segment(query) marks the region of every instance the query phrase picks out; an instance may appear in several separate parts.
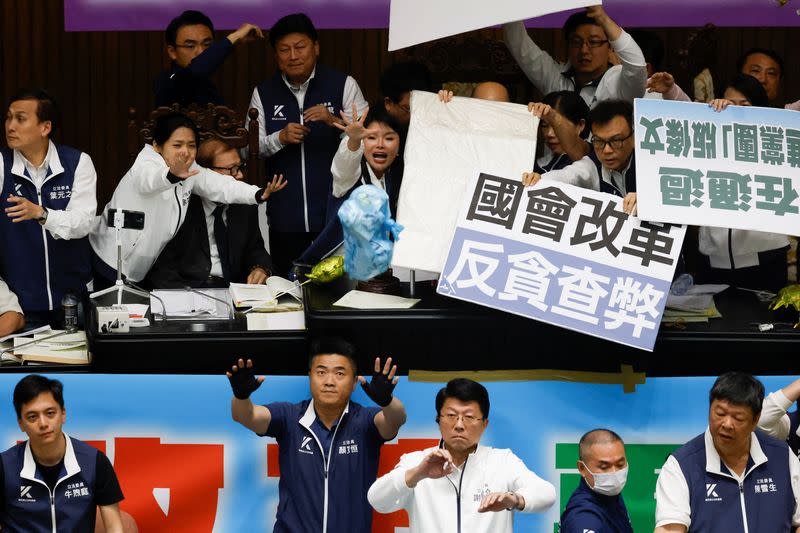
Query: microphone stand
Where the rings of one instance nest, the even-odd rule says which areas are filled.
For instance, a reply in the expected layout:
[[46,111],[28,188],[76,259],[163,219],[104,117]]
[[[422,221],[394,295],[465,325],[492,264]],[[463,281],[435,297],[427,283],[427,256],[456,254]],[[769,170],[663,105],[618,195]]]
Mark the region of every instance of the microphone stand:
[[228,319],[233,321],[234,317],[234,309],[231,303],[227,301],[195,289],[189,286],[185,286],[184,289],[186,291],[201,295],[209,299],[225,304],[229,311],[229,315]]

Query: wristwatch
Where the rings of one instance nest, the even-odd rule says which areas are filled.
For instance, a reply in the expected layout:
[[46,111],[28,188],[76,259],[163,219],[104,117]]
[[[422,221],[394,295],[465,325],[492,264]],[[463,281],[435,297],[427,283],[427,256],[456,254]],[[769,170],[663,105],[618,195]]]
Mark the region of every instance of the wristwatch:
[[519,502],[519,496],[516,492],[508,491],[507,493],[514,496],[515,500],[515,501],[512,507],[507,508],[507,511],[511,511],[518,510]]
[[48,211],[45,207],[41,207],[43,211],[41,217],[40,217],[36,220],[38,221],[40,225],[44,225],[46,223],[48,216]]

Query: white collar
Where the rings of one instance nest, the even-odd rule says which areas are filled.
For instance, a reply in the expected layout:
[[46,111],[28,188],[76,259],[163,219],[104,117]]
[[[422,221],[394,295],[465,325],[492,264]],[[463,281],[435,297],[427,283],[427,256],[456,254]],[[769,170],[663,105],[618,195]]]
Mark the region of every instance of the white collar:
[[[706,472],[734,478],[738,477],[731,471],[731,474],[723,473],[721,469],[722,461],[714,445],[712,435],[711,437],[710,428],[707,428],[704,434],[705,449],[706,455]],[[741,478],[742,479],[746,478],[749,473],[758,466],[767,462],[768,460],[761,447],[758,439],[755,433],[751,433],[749,457],[753,460],[753,466],[745,471]]]
[[[300,425],[304,426],[305,428],[310,429],[310,428],[317,416],[316,412],[314,408],[314,402],[313,397],[309,402],[309,404],[304,414],[299,421]],[[349,401],[338,421],[337,422],[338,425],[344,417],[349,411],[350,402]]]
[[[42,164],[48,168],[47,177],[57,175],[64,172],[64,170],[54,144],[51,139],[48,142],[48,149]],[[15,149],[13,152],[12,174],[19,176],[25,176],[26,165],[32,168],[37,168],[25,158],[20,151]]]
[[[71,439],[67,434],[62,432],[66,442],[66,448],[63,460],[67,475],[59,480],[69,477],[81,471],[74,452]],[[36,480],[35,474],[36,472],[36,464],[31,450],[30,441],[26,441],[23,465],[20,475],[21,478],[32,480]]]
[[305,91],[307,88],[310,82],[315,76],[316,68],[316,64],[314,68],[306,81],[298,85],[291,83],[283,72],[281,75],[283,80],[287,86],[294,92]]

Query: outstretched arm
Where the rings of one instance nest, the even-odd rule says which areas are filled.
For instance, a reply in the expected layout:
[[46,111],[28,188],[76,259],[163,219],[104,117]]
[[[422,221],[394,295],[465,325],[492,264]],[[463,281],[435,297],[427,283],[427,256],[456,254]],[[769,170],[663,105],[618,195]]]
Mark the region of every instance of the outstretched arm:
[[251,393],[258,389],[264,380],[263,376],[256,378],[252,369],[253,365],[252,360],[248,359],[246,363],[240,358],[226,374],[230,382],[234,395],[231,408],[233,420],[241,424],[259,435],[263,435],[267,432],[271,419],[271,413],[267,407],[253,404],[249,397]]

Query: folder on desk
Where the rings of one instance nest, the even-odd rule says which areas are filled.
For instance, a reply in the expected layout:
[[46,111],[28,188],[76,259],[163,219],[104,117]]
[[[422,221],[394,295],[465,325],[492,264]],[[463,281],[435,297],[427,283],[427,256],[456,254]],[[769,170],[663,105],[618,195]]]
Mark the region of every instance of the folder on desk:
[[89,364],[90,360],[87,345],[86,335],[84,331],[66,334],[61,331],[54,330],[43,333],[34,334],[33,341],[40,341],[31,344],[31,338],[19,337],[14,338],[14,345],[13,356],[18,362],[29,363]]
[[302,294],[298,283],[278,276],[270,276],[264,284],[251,284],[231,283],[229,289],[231,299],[236,307],[255,307],[259,309],[267,309],[278,305],[278,301],[281,296],[286,295],[290,296],[299,302],[302,298]]

